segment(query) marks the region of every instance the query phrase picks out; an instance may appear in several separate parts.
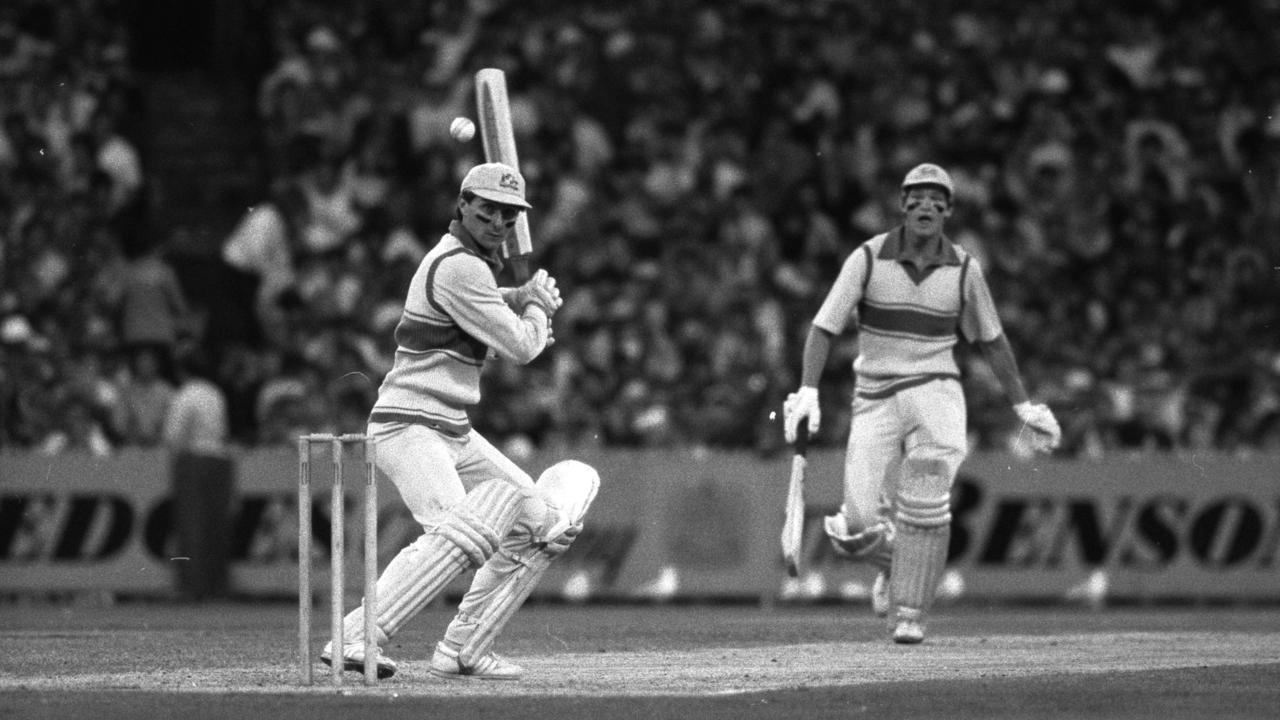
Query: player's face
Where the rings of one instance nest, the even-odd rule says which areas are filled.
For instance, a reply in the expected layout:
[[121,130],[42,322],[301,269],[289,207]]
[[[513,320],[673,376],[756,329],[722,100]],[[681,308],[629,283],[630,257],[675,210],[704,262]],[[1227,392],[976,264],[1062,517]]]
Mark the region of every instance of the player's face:
[[906,216],[906,228],[917,236],[930,237],[942,234],[944,222],[951,215],[952,209],[947,195],[942,189],[927,187],[910,188],[902,198],[902,209]]
[[477,196],[470,201],[461,201],[460,205],[463,227],[487,250],[491,251],[500,247],[512,230],[522,209],[516,206],[501,204]]

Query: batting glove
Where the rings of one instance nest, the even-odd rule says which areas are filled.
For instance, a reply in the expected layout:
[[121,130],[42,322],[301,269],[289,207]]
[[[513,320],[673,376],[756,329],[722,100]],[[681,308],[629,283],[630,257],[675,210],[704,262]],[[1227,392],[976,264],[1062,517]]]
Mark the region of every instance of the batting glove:
[[821,417],[818,388],[809,386],[802,386],[795,392],[788,395],[784,404],[784,437],[788,443],[795,443],[799,423],[804,418],[808,417],[808,429],[811,435],[815,434],[819,429]]
[[545,270],[540,269],[525,283],[516,289],[515,300],[515,307],[522,308],[530,304],[538,305],[550,319],[563,303],[555,281]]
[[568,550],[581,531],[583,526],[580,524],[571,525],[562,532],[553,537],[547,541],[544,547],[544,551],[551,555],[559,555]]
[[1048,452],[1058,447],[1061,439],[1061,429],[1051,410],[1045,404],[1033,404],[1027,400],[1014,406],[1015,412],[1026,428],[1032,429],[1030,444],[1033,449],[1039,452]]

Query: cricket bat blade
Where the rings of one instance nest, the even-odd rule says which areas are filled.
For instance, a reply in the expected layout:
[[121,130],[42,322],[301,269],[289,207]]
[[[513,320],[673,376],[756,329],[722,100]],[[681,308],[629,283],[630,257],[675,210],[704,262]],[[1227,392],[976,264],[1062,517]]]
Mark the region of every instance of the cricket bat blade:
[[[486,162],[499,162],[520,170],[505,73],[499,68],[482,68],[475,73],[475,81],[478,123]],[[504,257],[509,259],[518,282],[523,283],[530,275],[529,261],[532,250],[532,242],[527,211],[518,215],[513,234],[503,248]]]
[[802,420],[797,430],[797,437],[794,443],[786,505],[785,520],[781,535],[782,553],[788,574],[792,577],[799,577],[805,513],[804,489],[807,461],[808,428],[806,422]]

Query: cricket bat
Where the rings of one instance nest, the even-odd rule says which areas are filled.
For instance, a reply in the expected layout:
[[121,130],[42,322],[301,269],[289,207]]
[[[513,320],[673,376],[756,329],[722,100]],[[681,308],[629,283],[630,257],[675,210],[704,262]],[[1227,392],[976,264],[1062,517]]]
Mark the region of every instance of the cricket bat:
[[809,436],[807,420],[802,418],[796,430],[796,439],[794,444],[786,506],[786,516],[781,535],[782,552],[788,573],[792,577],[799,576],[805,514],[804,487],[807,464],[807,447]]
[[[495,68],[483,68],[476,72],[475,79],[478,122],[486,162],[501,162],[519,170],[519,165],[505,74],[503,70]],[[503,254],[511,268],[517,284],[524,284],[531,275],[530,264],[532,244],[527,211],[519,214],[511,237],[503,246]]]

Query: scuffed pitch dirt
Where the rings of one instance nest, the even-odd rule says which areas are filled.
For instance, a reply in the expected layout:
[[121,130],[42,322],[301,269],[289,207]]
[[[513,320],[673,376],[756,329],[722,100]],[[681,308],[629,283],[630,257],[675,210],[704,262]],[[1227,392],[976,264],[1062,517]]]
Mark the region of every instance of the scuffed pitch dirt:
[[401,661],[398,675],[373,687],[363,686],[359,675],[347,672],[343,686],[332,686],[326,665],[313,666],[316,686],[297,688],[298,669],[272,664],[245,662],[215,668],[151,667],[144,669],[108,671],[81,670],[46,676],[0,675],[0,689],[62,690],[123,689],[168,692],[285,693],[289,692],[466,696],[526,696],[549,695],[619,696],[687,695],[714,696],[803,688],[821,688],[910,681],[1009,678],[1259,664],[1280,661],[1280,633],[1147,632],[936,638],[921,646],[903,647],[880,641],[789,644],[762,647],[557,653],[545,656],[512,658],[526,666],[527,678],[517,682],[439,680],[428,673],[426,660]]
[[[528,670],[521,682],[443,681],[427,674],[426,656],[449,612],[432,611],[388,648],[402,667],[398,676],[368,688],[351,672],[342,687],[330,686],[326,666],[314,664],[315,686],[299,688],[291,608],[233,605],[211,609],[145,605],[107,608],[0,608],[0,642],[24,652],[0,655],[0,711],[14,711],[13,717],[65,717],[82,703],[91,712],[95,702],[129,710],[132,717],[164,717],[179,712],[188,720],[211,703],[237,707],[245,716],[303,717],[313,702],[338,703],[351,710],[449,706],[458,718],[491,716],[492,707],[527,709],[523,716],[542,715],[548,708],[608,710],[618,717],[673,717],[692,712],[699,717],[817,717],[773,712],[777,699],[802,699],[808,709],[824,708],[841,717],[889,695],[906,704],[944,688],[976,717],[1002,716],[991,688],[1032,701],[1077,687],[1093,697],[1123,697],[1124,704],[1101,705],[1080,717],[1177,717],[1176,708],[1214,708],[1219,694],[1242,708],[1275,706],[1258,688],[1272,687],[1280,671],[1280,610],[1132,611],[1085,613],[1081,611],[948,609],[936,617],[929,640],[921,646],[897,646],[888,641],[884,624],[850,608],[785,608],[773,611],[739,607],[529,607],[504,638],[503,649]],[[1198,680],[1226,672],[1241,688],[1195,687]],[[1179,692],[1193,692],[1199,704],[1171,704]],[[1073,717],[1050,709],[1024,717]]]

